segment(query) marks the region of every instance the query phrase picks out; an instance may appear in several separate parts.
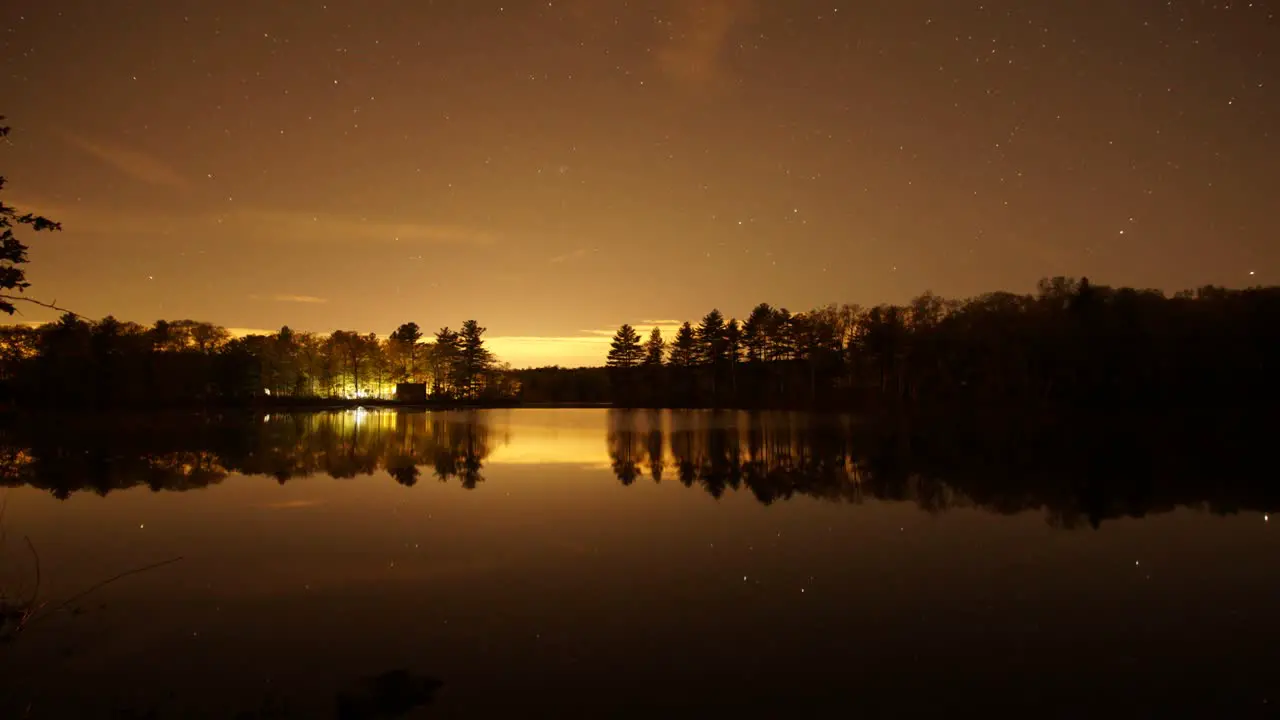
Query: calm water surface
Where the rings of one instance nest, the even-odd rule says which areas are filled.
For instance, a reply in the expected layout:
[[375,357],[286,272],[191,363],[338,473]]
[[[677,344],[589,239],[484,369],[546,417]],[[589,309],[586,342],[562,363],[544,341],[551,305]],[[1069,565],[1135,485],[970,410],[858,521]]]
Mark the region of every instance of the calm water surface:
[[1266,505],[1225,478],[1201,477],[1205,488],[1143,480],[1109,495],[1087,480],[1005,468],[1000,456],[977,456],[964,467],[925,471],[863,438],[876,434],[853,419],[786,414],[580,410],[506,410],[463,413],[333,412],[209,422],[137,419],[60,424],[9,436],[5,447],[4,588],[33,585],[34,564],[23,535],[38,549],[42,596],[54,603],[122,571],[181,555],[179,562],[118,580],[36,623],[0,650],[0,717],[324,717],[333,715],[336,696],[383,672],[405,670],[444,682],[422,717],[645,717],[719,714],[789,717],[938,714],[1070,717],[1182,713],[1264,717],[1280,704],[1280,535]]

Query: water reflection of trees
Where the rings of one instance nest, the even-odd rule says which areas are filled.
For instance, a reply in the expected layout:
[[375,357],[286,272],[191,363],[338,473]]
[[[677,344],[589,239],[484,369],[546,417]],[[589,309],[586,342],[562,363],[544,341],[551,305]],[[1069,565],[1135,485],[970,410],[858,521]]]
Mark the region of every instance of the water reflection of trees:
[[257,438],[260,451],[248,454],[233,470],[247,474],[271,474],[281,481],[321,473],[337,478],[351,478],[384,470],[403,485],[411,486],[417,483],[425,466],[440,481],[458,478],[464,487],[473,488],[482,480],[483,461],[491,452],[491,431],[474,412],[444,413],[409,413],[361,411],[271,415],[264,419]]
[[[859,421],[846,417],[792,413],[608,411],[605,434],[611,469],[623,485],[672,479],[716,498],[743,491],[765,506],[799,496],[849,504],[871,499],[910,502],[931,513],[969,507],[1000,513],[1043,511],[1053,525],[1068,527],[1096,525],[1105,519],[1196,507],[1219,513],[1274,510],[1280,503],[1280,486],[1266,481],[1265,423],[1226,422],[1223,416],[1192,420],[1102,422],[1098,420],[993,424],[970,419],[945,424]],[[0,486],[31,485],[64,499],[77,490],[102,494],[143,485],[156,491],[197,489],[219,483],[230,473],[273,476],[278,482],[320,474],[342,479],[384,472],[407,487],[429,479],[454,480],[470,490],[482,482],[485,461],[501,438],[492,431],[485,412],[436,413],[381,411],[339,411],[260,416],[117,416],[49,419],[0,428]]]
[[912,502],[929,513],[969,507],[1005,514],[1041,510],[1052,525],[1067,528],[1098,524],[1105,519],[1169,511],[1178,507],[1200,508],[1217,513],[1272,510],[1280,503],[1280,488],[1260,477],[1261,426],[1223,428],[1219,417],[1212,428],[1183,421],[1141,424],[1130,421],[1081,427],[1077,422],[1027,422],[997,426],[969,420],[942,425],[859,423],[846,417],[790,413],[678,412],[666,416],[647,411],[611,411],[607,437],[612,467],[622,485],[633,485],[645,467],[656,482],[670,469],[685,487],[698,487],[713,497],[744,490],[764,505],[801,496],[836,502],[858,503],[868,499]]
[[464,488],[473,489],[483,480],[483,464],[492,449],[492,432],[473,412],[443,413],[400,413],[388,411],[341,411],[249,417],[183,417],[161,421],[82,418],[70,422],[66,418],[0,431],[0,485],[26,485],[46,489],[61,499],[85,490],[102,494],[145,485],[153,490],[189,490],[220,483],[229,473],[272,476],[280,483],[321,473],[336,478],[352,478],[384,470],[400,484],[412,487],[426,473],[441,481],[457,479]]

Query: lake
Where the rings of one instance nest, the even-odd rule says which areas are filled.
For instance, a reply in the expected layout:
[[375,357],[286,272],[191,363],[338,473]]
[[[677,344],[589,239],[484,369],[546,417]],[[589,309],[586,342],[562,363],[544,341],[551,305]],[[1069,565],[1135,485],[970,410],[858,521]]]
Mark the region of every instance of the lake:
[[333,717],[341,702],[347,717],[387,716],[435,696],[412,717],[687,717],[721,712],[769,717],[942,714],[1067,717],[1186,713],[1265,718],[1280,704],[1280,529],[1271,521],[1276,483],[1225,435],[1201,446],[1153,432],[1053,441],[967,426],[944,438],[915,437],[858,417],[785,413],[520,409],[430,413],[364,409],[296,414],[42,418],[0,433],[5,503],[2,586],[10,596],[34,592],[52,608],[116,574],[179,557],[173,562],[121,578],[34,620],[0,650],[0,717]]

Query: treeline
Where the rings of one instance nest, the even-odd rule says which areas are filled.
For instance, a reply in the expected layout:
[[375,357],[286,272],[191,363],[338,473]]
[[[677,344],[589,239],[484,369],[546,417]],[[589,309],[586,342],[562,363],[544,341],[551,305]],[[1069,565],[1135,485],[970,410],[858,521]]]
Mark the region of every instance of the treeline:
[[[625,487],[641,482],[677,483],[718,498],[740,491],[767,505],[801,496],[844,504],[872,500],[910,502],[930,512],[969,507],[997,513],[1044,512],[1052,525],[1068,528],[1096,525],[1107,519],[1171,511],[1185,506],[1219,513],[1274,512],[1280,500],[1280,488],[1266,475],[1267,427],[1237,418],[1102,419],[1087,427],[1061,421],[985,423],[953,418],[940,426],[861,423],[847,415],[765,412],[611,410],[602,418],[601,437],[615,478]],[[77,492],[107,493],[141,486],[157,491],[182,491],[216,485],[232,473],[261,476],[283,483],[317,475],[348,479],[385,473],[407,488],[425,481],[458,482],[463,489],[483,488],[488,458],[510,436],[499,416],[481,412],[351,411],[334,412],[166,416],[113,413],[107,423],[91,416],[42,417],[0,428],[0,486],[32,486],[64,499]]]
[[796,314],[761,303],[740,323],[713,309],[696,324],[686,322],[669,341],[656,328],[644,339],[628,324],[617,330],[607,357],[605,383],[598,371],[543,371],[521,375],[540,396],[595,400],[592,394],[628,406],[745,407],[850,407],[974,403],[989,405],[1098,408],[1109,406],[1237,405],[1272,396],[1280,350],[1280,287],[1231,290],[1212,286],[1168,296],[1159,291],[1091,285],[1088,281],[1059,277],[1040,281],[1036,294],[991,293],[956,302],[927,292],[906,305],[830,306]]
[[415,323],[405,323],[387,338],[343,330],[324,335],[282,328],[277,334],[234,337],[223,327],[189,320],[159,321],[149,327],[108,317],[93,323],[67,313],[59,321],[39,326],[0,326],[0,402],[41,407],[171,406],[197,404],[240,404],[268,397],[290,399],[391,399],[399,382],[424,383],[431,399],[451,401],[477,401],[513,397],[517,390],[508,367],[498,362],[483,344],[485,329],[470,319],[457,332],[445,326],[428,341]]
[[628,324],[617,330],[603,368],[510,370],[484,347],[484,329],[471,319],[456,332],[445,326],[428,339],[415,323],[405,323],[387,338],[342,330],[325,336],[282,328],[278,333],[232,338],[223,327],[191,321],[160,321],[149,327],[108,318],[91,323],[69,314],[46,326],[0,326],[0,403],[40,407],[95,407],[241,404],[269,397],[289,402],[311,399],[391,400],[399,382],[424,383],[430,399],[446,402],[606,403],[634,407],[701,407],[854,409],[973,405],[996,408],[1101,409],[1108,407],[1243,406],[1275,396],[1277,361],[1280,357],[1280,287],[1229,290],[1212,286],[1167,296],[1158,291],[1105,287],[1061,277],[1041,281],[1035,294],[990,293],[958,302],[926,292],[906,305],[828,306],[797,314],[762,302],[740,322],[713,309],[697,323],[686,322],[670,340],[656,328],[644,339]]

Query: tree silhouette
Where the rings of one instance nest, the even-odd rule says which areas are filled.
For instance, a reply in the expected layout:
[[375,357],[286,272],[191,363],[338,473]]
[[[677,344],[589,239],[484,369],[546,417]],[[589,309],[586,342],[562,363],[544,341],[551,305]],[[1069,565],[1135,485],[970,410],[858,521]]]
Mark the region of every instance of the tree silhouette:
[[418,372],[418,352],[423,334],[417,324],[413,322],[408,322],[401,325],[391,334],[390,339],[397,353],[401,356],[402,363],[397,369],[397,379],[401,381],[408,381],[414,379]]
[[647,343],[621,329],[607,367],[511,369],[495,362],[483,343],[484,328],[469,320],[462,335],[443,327],[433,343],[405,355],[403,342],[417,335],[407,323],[389,341],[347,330],[325,336],[283,328],[277,333],[232,338],[225,328],[192,320],[159,320],[149,327],[108,317],[95,324],[70,313],[44,326],[0,328],[0,403],[26,407],[84,407],[225,405],[291,398],[387,397],[390,383],[420,369],[436,400],[474,402],[516,397],[531,402],[591,402],[642,407],[803,407],[920,413],[980,407],[994,414],[1074,413],[1095,418],[1116,410],[1172,410],[1180,407],[1261,408],[1278,388],[1273,370],[1280,362],[1280,287],[1259,287],[1237,290],[1208,286],[1167,295],[1155,290],[1115,288],[1059,277],[1042,280],[1031,294],[994,292],[952,301],[927,292],[902,305],[820,307],[795,314],[760,303],[741,325],[712,310],[694,327],[687,321],[668,345],[655,328]]
[[768,359],[767,352],[769,341],[770,324],[773,318],[774,310],[768,303],[761,303],[754,308],[744,322],[742,328],[742,340],[746,353],[746,359],[750,362],[762,362]]
[[[14,229],[19,226],[28,226],[35,232],[61,230],[60,224],[47,218],[30,213],[20,214],[15,208],[0,201],[0,311],[12,315],[16,310],[14,301],[22,301],[56,309],[55,304],[43,302],[21,295],[30,285],[26,280],[25,269],[21,266],[28,262],[27,246],[15,236]],[[11,129],[3,124],[4,117],[0,116],[0,140],[6,139]],[[5,187],[6,179],[0,175],[0,191]]]
[[197,323],[192,327],[191,338],[198,351],[206,354],[210,354],[225,345],[230,339],[230,333],[224,328],[208,323]]
[[685,322],[678,330],[676,336],[669,349],[669,365],[678,368],[690,368],[696,365],[698,360],[698,347],[692,327],[689,322]]
[[616,333],[613,339],[606,360],[606,367],[621,369],[628,369],[638,366],[645,357],[645,353],[635,329],[630,324],[623,324]]
[[724,361],[728,346],[724,317],[718,309],[713,309],[704,316],[697,329],[695,335],[697,342],[696,357],[701,364],[717,367]]
[[729,369],[731,388],[731,392],[736,400],[737,394],[737,366],[741,360],[742,346],[742,333],[738,322],[735,317],[726,325],[724,334],[725,342],[725,354]]
[[[1268,369],[1280,362],[1280,287],[1259,287],[1235,290],[1208,286],[1167,296],[1160,291],[1108,287],[1056,276],[1039,282],[1035,294],[988,293],[964,300],[949,300],[927,291],[903,306],[883,304],[865,309],[855,305],[830,305],[795,314],[760,302],[740,326],[714,309],[695,328],[686,322],[670,345],[666,371],[646,374],[645,402],[680,407],[862,407],[980,405],[998,412],[1095,411],[1101,408],[1166,408],[1198,403],[1259,405],[1278,384]],[[562,371],[565,384],[588,371]],[[614,395],[615,404],[636,399]]]
[[437,331],[431,353],[430,359],[434,381],[433,394],[442,395],[451,393],[456,386],[456,381],[458,376],[457,367],[461,350],[459,335],[446,326]]
[[[462,339],[445,328],[441,353],[432,344],[418,350],[424,361],[444,360],[446,367],[437,370],[431,363],[410,362],[402,341],[414,333],[400,333],[401,340],[380,341],[375,335],[341,330],[325,337],[284,327],[277,333],[232,338],[226,328],[190,320],[159,320],[149,327],[108,317],[94,324],[68,312],[57,322],[35,327],[0,327],[0,401],[35,406],[101,407],[242,404],[262,400],[289,402],[304,398],[386,399],[392,397],[392,386],[412,364],[434,381],[437,400],[512,399],[520,390],[516,372],[492,359],[481,343],[480,363],[473,363],[475,376],[464,386],[449,385],[463,377]],[[454,391],[465,386],[471,395],[460,396]]]
[[463,397],[478,398],[481,378],[490,370],[493,363],[493,356],[483,345],[483,335],[487,329],[479,326],[475,320],[466,320],[463,325],[459,334],[457,365],[458,380],[456,384]]
[[[329,343],[333,349],[334,355],[343,363],[342,370],[351,377],[350,396],[361,397],[370,394],[367,389],[369,372],[372,368],[371,359],[378,354],[378,341],[374,334],[364,335],[350,331],[335,331],[329,338]],[[361,381],[363,372],[364,382]]]
[[728,340],[724,318],[719,309],[713,309],[704,316],[695,332],[696,344],[695,356],[698,364],[706,366],[705,376],[709,385],[709,394],[713,404],[718,404],[719,399],[718,388],[718,377],[726,360]]
[[644,355],[643,364],[652,367],[662,366],[665,350],[665,343],[659,328],[656,325],[651,331],[649,337],[644,346]]

